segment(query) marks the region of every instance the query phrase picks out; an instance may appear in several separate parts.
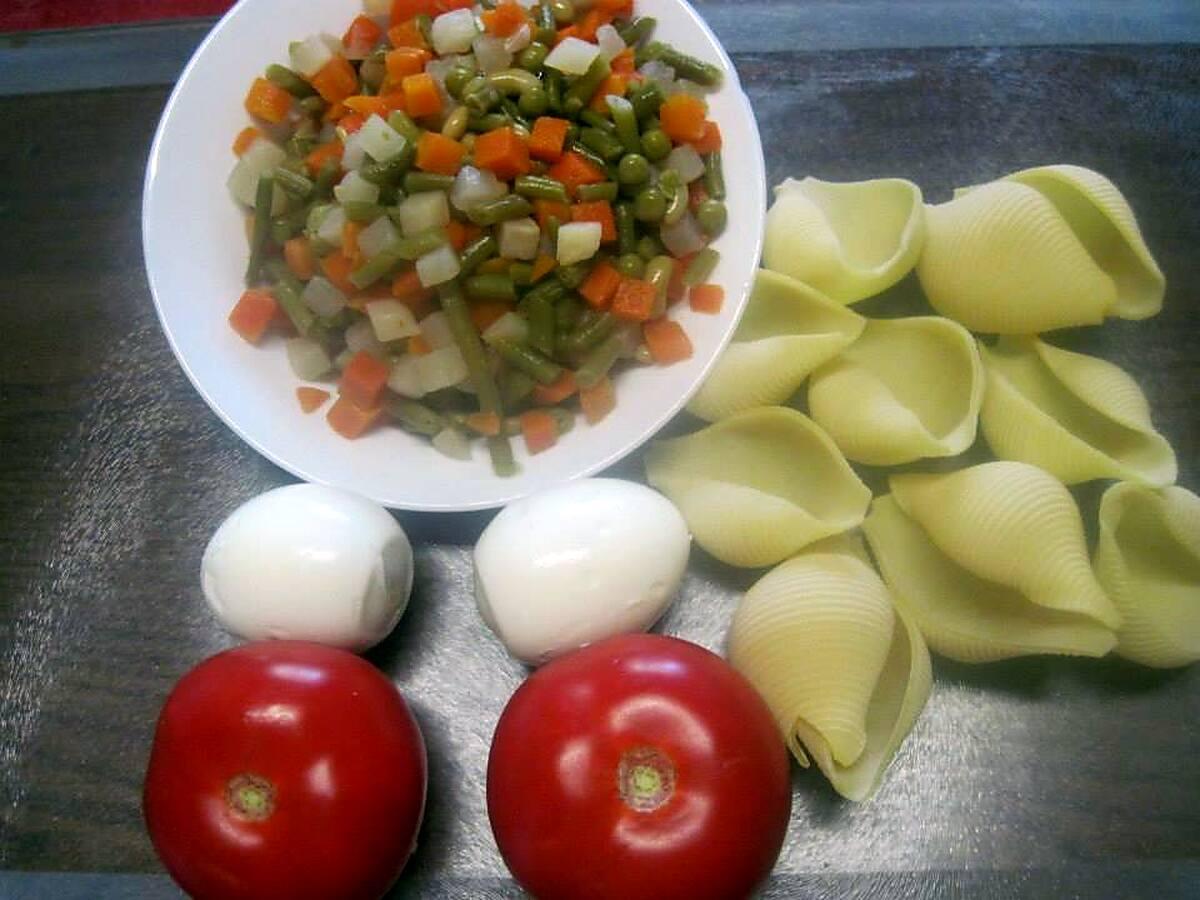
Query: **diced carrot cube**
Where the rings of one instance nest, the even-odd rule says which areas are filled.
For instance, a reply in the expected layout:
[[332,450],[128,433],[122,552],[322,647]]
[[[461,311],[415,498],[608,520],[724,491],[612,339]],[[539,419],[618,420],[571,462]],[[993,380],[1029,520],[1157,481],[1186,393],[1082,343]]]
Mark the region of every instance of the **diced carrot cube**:
[[579,288],[579,292],[593,308],[602,310],[607,308],[621,282],[621,275],[613,266],[606,262],[600,262],[595,265],[587,277]]
[[509,37],[518,31],[522,26],[528,22],[528,17],[523,8],[512,0],[505,0],[496,6],[495,10],[485,10],[481,16],[485,28],[490,34],[500,37]]
[[655,306],[656,290],[654,285],[641,279],[623,278],[612,299],[611,311],[616,317],[637,322],[645,322],[651,318]]
[[720,312],[724,302],[724,290],[720,285],[712,284],[699,284],[691,288],[689,295],[689,304],[694,311],[711,314],[716,314]]
[[334,57],[321,68],[311,79],[311,84],[327,103],[338,103],[353,95],[358,88],[358,74],[346,58],[340,55]]
[[432,76],[426,72],[418,72],[404,77],[401,84],[405,100],[407,112],[415,118],[436,115],[442,111],[442,100],[441,95]]
[[247,290],[241,296],[228,318],[231,327],[248,343],[257,344],[276,316],[278,309],[277,301],[269,292],[261,290]]
[[573,151],[566,151],[561,157],[548,171],[549,175],[566,185],[572,196],[580,185],[598,183],[604,181],[606,177],[604,172],[599,169],[583,156]]
[[477,329],[481,334],[496,321],[512,309],[512,305],[504,301],[496,300],[492,301],[476,301],[470,305],[470,318]]
[[307,281],[313,277],[316,264],[310,242],[307,237],[299,236],[285,241],[283,248],[285,261],[289,269],[295,276],[303,281]]
[[690,358],[693,353],[693,347],[690,340],[679,323],[670,319],[661,318],[645,322],[642,327],[643,337],[653,359],[660,364],[669,364]]
[[317,175],[328,160],[340,160],[344,148],[340,141],[335,140],[317,146],[305,157],[305,164],[311,175]]
[[722,150],[723,142],[721,132],[717,123],[707,119],[704,124],[704,132],[700,139],[692,142],[694,149],[701,154],[708,154]]
[[531,282],[536,283],[540,280],[557,266],[557,260],[551,255],[542,253],[538,255],[533,265],[531,273]]
[[418,142],[416,165],[421,170],[437,174],[456,175],[467,151],[464,145],[439,133],[426,131],[421,136]]
[[499,435],[502,423],[499,414],[492,412],[479,412],[468,414],[464,420],[465,425],[477,433],[484,436],[494,436]]
[[232,149],[236,156],[241,157],[258,138],[262,137],[262,132],[258,129],[252,126],[248,126],[240,131],[233,142]]
[[555,381],[548,385],[538,384],[534,387],[532,396],[535,403],[539,405],[548,406],[556,405],[574,394],[579,389],[575,379],[574,373],[565,369]]
[[[428,45],[414,17],[392,25],[387,32],[389,41],[394,48],[409,47],[420,49],[428,49]],[[396,21],[394,15],[392,21]]]
[[589,202],[575,203],[571,209],[571,222],[597,222],[602,226],[601,242],[611,242],[617,240],[617,232],[614,213],[611,204],[607,201],[602,200]]
[[386,70],[389,78],[394,82],[401,82],[405,77],[424,72],[426,65],[433,56],[429,51],[422,48],[406,47],[399,47],[387,53],[385,57]]
[[255,80],[246,96],[244,106],[249,113],[273,124],[279,124],[285,120],[291,107],[293,98],[287,91],[268,80],[260,77]]
[[580,388],[580,405],[586,421],[590,424],[595,424],[603,419],[615,408],[616,402],[614,386],[611,380],[606,376],[589,388]]
[[591,98],[589,105],[592,110],[602,113],[607,112],[607,96],[612,95],[624,97],[628,87],[628,80],[626,76],[613,73],[606,77]]
[[525,142],[512,127],[505,126],[480,135],[476,140],[473,151],[474,163],[477,168],[490,170],[497,178],[506,181],[528,173],[531,167],[529,150]]
[[322,258],[320,264],[325,276],[341,291],[348,296],[357,293],[357,288],[350,280],[350,275],[354,268],[354,263],[344,252],[338,250]]
[[383,37],[383,30],[370,18],[364,15],[359,15],[354,19],[341,40],[348,55],[356,59],[366,58]]
[[634,52],[632,48],[627,48],[616,55],[610,63],[610,70],[612,73],[622,75],[627,77],[631,76],[636,72],[636,68]]
[[534,203],[535,216],[541,229],[545,232],[551,218],[557,219],[560,225],[571,221],[571,207],[568,203],[552,200],[536,199]]
[[[385,119],[390,111],[388,102],[382,97],[376,96],[355,95],[345,99],[344,103],[347,108],[353,111],[361,120],[358,127],[365,123],[366,119],[373,115],[378,115]],[[347,116],[341,120],[340,124],[349,131],[344,122],[351,117]]]
[[562,157],[564,144],[570,125],[569,121],[549,116],[540,116],[534,123],[529,142],[529,152],[532,157],[546,162],[555,163]]
[[366,350],[360,350],[349,361],[343,371],[338,385],[341,396],[348,399],[360,408],[367,409],[378,405],[390,372],[388,365]]
[[360,408],[345,396],[340,396],[326,413],[326,418],[333,430],[343,437],[350,439],[358,438],[370,428],[382,415],[382,407]]
[[295,392],[300,408],[306,414],[311,413],[324,404],[330,396],[329,391],[309,386],[299,386]]
[[659,117],[662,129],[673,142],[678,143],[701,141],[705,137],[706,109],[703,101],[688,94],[678,93],[668,98],[659,108]]
[[520,423],[522,434],[527,450],[531,455],[539,453],[553,446],[557,441],[558,435],[557,426],[553,416],[547,412],[539,410],[531,410],[520,415]]

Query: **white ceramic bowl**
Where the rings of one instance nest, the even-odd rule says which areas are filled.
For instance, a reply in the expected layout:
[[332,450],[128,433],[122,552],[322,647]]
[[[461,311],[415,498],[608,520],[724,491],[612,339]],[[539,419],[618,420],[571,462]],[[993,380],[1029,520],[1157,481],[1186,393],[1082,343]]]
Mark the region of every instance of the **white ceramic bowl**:
[[184,371],[212,409],[248,444],[299,478],[347,489],[394,508],[440,511],[490,508],[609,466],[645,442],[683,407],[731,336],[743,308],[760,255],[765,204],[764,164],[756,122],[729,58],[698,14],[683,0],[637,0],[636,13],[658,18],[657,37],[725,69],[724,87],[709,97],[710,108],[724,135],[724,171],[729,188],[729,228],[715,243],[722,260],[712,280],[724,286],[727,298],[720,316],[696,314],[681,303],[674,312],[691,338],[696,352],[690,360],[669,366],[629,368],[617,377],[617,409],[596,426],[581,422],[553,448],[530,459],[518,437],[513,443],[521,472],[505,479],[493,474],[485,446],[477,446],[470,461],[449,460],[420,439],[388,425],[350,442],[332,432],[321,413],[302,415],[293,392],[299,383],[289,368],[282,340],[272,339],[255,348],[241,340],[227,324],[227,314],[240,295],[247,252],[242,214],[224,186],[234,162],[230,141],[249,121],[241,103],[250,83],[271,61],[286,61],[287,43],[321,31],[340,34],[361,8],[361,0],[242,0],[219,22],[191,59],[169,100],[155,136],[147,168],[143,204],[143,245],[149,280],[162,326]]

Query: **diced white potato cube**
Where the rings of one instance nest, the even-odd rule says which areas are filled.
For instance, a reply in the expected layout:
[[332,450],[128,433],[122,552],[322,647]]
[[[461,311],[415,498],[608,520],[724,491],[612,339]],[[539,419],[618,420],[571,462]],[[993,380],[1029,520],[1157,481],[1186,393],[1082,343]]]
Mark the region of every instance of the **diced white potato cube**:
[[705,169],[704,162],[694,147],[688,144],[682,144],[675,147],[668,156],[665,162],[665,167],[675,171],[685,183],[689,183],[704,175]]
[[332,369],[332,361],[323,347],[315,341],[304,337],[296,337],[288,340],[286,346],[287,357],[294,374],[301,380],[314,380],[323,376]]
[[404,354],[398,358],[392,367],[387,384],[390,389],[400,395],[414,399],[418,399],[424,396],[424,390],[421,384],[418,362],[421,357],[409,354]]
[[346,328],[344,338],[348,349],[352,354],[362,350],[366,350],[374,355],[382,357],[386,354],[386,350],[376,336],[372,323],[369,319],[359,319]]
[[340,246],[346,219],[344,211],[339,207],[335,206],[329,210],[321,221],[317,234],[318,239],[324,243],[330,245]]
[[523,342],[528,336],[528,324],[525,318],[513,312],[506,312],[492,323],[481,335],[484,342],[490,345],[499,340],[510,340],[516,342]]
[[380,190],[379,186],[363,178],[358,171],[350,171],[334,189],[334,196],[341,203],[359,202],[368,203],[375,203],[378,199]]
[[433,20],[431,32],[432,42],[437,53],[443,55],[454,53],[465,53],[471,50],[473,40],[478,33],[474,12],[470,9],[459,9],[440,15]]
[[445,428],[432,438],[432,445],[441,453],[453,459],[462,460],[467,460],[471,458],[471,444],[468,438],[461,432],[454,428]]
[[461,352],[456,345],[437,349],[417,357],[417,369],[422,389],[429,393],[456,385],[468,378],[468,369]]
[[361,231],[358,236],[357,241],[359,249],[367,259],[371,259],[400,240],[400,232],[386,215],[380,217]]
[[413,336],[420,333],[420,329],[410,308],[396,299],[384,299],[367,303],[365,308],[376,338],[384,343]]
[[343,293],[325,277],[316,274],[306,285],[302,294],[302,298],[306,305],[318,316],[327,317],[334,315],[346,306],[347,299]]
[[447,225],[450,219],[449,208],[445,191],[434,191],[412,193],[399,204],[397,213],[404,236],[410,236],[429,229]]
[[434,349],[455,345],[455,340],[445,313],[438,311],[428,315],[420,321],[421,334],[427,344]]
[[392,159],[405,149],[406,139],[377,114],[372,114],[359,131],[359,139],[364,150],[372,159],[382,162]]
[[289,57],[292,69],[305,78],[310,78],[322,69],[334,57],[334,51],[324,35],[312,35],[302,41],[293,43],[289,48]]
[[580,75],[584,74],[601,51],[598,45],[573,37],[568,37],[558,43],[545,59],[544,65],[569,75]]
[[576,222],[560,226],[557,239],[557,260],[560,265],[567,266],[592,258],[598,251],[601,243],[602,227],[599,222]]
[[423,287],[433,287],[451,280],[457,276],[461,268],[459,258],[450,245],[443,245],[435,250],[420,257],[416,260],[415,267],[419,280]]
[[499,255],[507,259],[520,260],[533,260],[537,257],[541,236],[541,232],[536,222],[530,216],[503,222],[499,227]]
[[[258,182],[261,175],[269,174],[286,159],[285,151],[268,139],[260,138],[254,141],[235,165],[227,182],[229,190],[237,201],[251,208],[255,206]],[[279,214],[286,202],[286,196],[276,184],[273,195],[272,214]]]

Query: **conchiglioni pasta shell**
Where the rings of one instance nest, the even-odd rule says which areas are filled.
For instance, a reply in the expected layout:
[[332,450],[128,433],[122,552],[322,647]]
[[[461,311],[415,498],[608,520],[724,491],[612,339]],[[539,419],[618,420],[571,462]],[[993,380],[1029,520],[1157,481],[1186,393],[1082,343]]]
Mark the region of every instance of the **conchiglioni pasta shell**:
[[746,409],[784,403],[794,394],[811,371],[841,352],[861,334],[866,320],[852,311],[829,300],[814,289],[787,276],[760,269],[743,317],[731,342],[716,363],[702,387],[687,404],[690,412],[712,422]]
[[1027,462],[1039,466],[1069,485],[1098,478],[1116,478],[1160,486],[1174,482],[1177,471],[1175,454],[1167,440],[1152,427],[1149,404],[1135,381],[1118,367],[1104,360],[1054,347],[1034,337],[1004,337],[992,348],[981,345],[988,381],[981,421],[985,437],[997,457]]
[[780,565],[751,588],[734,615],[729,637],[730,660],[762,694],[775,715],[791,751],[804,766],[812,757],[839,793],[851,800],[864,800],[876,790],[891,759],[919,716],[932,686],[929,656],[918,630],[893,608],[888,592],[868,564],[848,553],[837,552],[833,539]]
[[778,563],[810,543],[860,525],[871,496],[828,436],[806,416],[790,408],[766,407],[739,413],[688,436],[653,443],[645,459],[648,480],[679,507],[698,544],[718,559],[733,565],[752,567]]
[[915,184],[898,178],[844,183],[828,182],[809,177],[799,181],[789,178],[775,188],[776,199],[767,214],[763,258],[765,267],[803,281],[837,302],[849,304],[873,295],[898,282],[915,264],[925,237],[924,209],[920,190]]
[[1015,588],[973,574],[939,549],[916,521],[907,516],[892,495],[876,498],[863,527],[876,560],[898,606],[910,617],[934,651],[961,662],[978,663],[1040,653],[1100,657],[1115,647],[1116,639],[1112,631],[1089,616],[1049,609],[1032,603]]
[[1097,263],[1115,282],[1117,294],[1110,314],[1127,319],[1143,319],[1160,312],[1165,290],[1165,279],[1146,245],[1132,210],[1118,188],[1106,177],[1095,171],[1072,165],[1054,165],[1028,169],[1011,174],[1005,179],[1034,187],[1052,202]]
[[945,318],[931,316],[868,321],[862,336],[839,356],[813,373],[807,394],[811,414],[850,460],[872,465],[896,465],[927,457],[956,456],[974,443],[984,387],[983,369],[974,338],[961,326]]
[[1112,277],[1099,267],[1054,205],[1034,187],[1002,180],[974,188],[946,203],[926,207],[927,238],[916,268],[924,292],[936,310],[974,331],[994,333],[1030,333],[1102,322],[1117,300],[1117,287]]
[[1200,659],[1200,497],[1182,488],[1172,486],[1157,490],[1128,483],[1119,483],[1106,490],[1099,509],[1100,537],[1094,560],[1097,576],[1122,614],[1123,622],[1118,634],[1117,654],[1145,665],[1164,668],[1186,665]]
[[1112,630],[1118,626],[1121,618],[1093,574],[1088,558],[1080,512],[1069,492],[1057,479],[1033,465],[1003,461],[982,464],[946,474],[901,474],[889,478],[892,495],[906,515],[912,518],[940,551],[975,576],[1010,587],[1036,606],[1091,617]]

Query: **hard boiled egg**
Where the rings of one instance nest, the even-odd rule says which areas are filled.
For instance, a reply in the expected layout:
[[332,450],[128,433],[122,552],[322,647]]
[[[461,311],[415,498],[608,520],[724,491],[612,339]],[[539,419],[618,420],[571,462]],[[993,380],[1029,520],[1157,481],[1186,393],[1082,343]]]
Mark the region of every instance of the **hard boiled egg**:
[[671,602],[681,581],[689,556],[690,536],[681,514],[665,497],[640,484],[620,480],[599,478],[572,482],[513,503],[499,513],[481,535],[474,552],[477,603],[482,617],[514,656],[535,666],[561,653],[610,636],[649,629]]
[[393,629],[407,606],[413,579],[412,548],[402,528],[385,509],[357,495],[316,484],[296,484],[269,491],[240,506],[219,526],[202,557],[202,586],[206,598],[225,628],[247,639],[275,638],[313,641],[346,649],[363,650],[379,642]]

